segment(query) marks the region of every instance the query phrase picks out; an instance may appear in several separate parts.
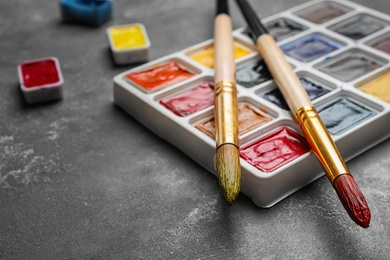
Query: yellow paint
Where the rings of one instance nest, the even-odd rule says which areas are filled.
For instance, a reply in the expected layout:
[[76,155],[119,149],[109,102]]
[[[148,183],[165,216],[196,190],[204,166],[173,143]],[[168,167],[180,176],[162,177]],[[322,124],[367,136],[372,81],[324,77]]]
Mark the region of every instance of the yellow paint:
[[147,42],[144,35],[141,27],[137,25],[131,25],[133,26],[114,27],[109,29],[109,33],[112,39],[114,48],[120,50],[135,48],[146,46]]
[[361,90],[371,95],[388,103],[390,103],[390,71],[385,74],[379,77],[360,87],[360,91]]
[[[206,48],[199,52],[197,52],[189,56],[192,59],[207,67],[212,68],[214,68],[214,47],[210,47]],[[245,56],[251,53],[252,53],[252,51],[237,44],[234,44],[234,55],[236,60]]]

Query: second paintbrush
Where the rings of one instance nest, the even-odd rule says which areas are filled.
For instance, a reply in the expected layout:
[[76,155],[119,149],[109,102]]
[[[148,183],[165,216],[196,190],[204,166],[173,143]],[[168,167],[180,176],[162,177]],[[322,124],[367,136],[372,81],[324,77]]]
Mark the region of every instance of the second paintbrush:
[[232,30],[232,25],[228,10],[228,5],[227,0],[217,0],[217,10],[215,19],[214,36],[215,61],[214,92],[214,111],[216,134],[216,154],[214,158],[214,163],[219,179],[220,185],[223,190],[226,201],[231,204],[236,200],[240,190],[241,173],[239,149],[238,130],[238,118],[237,97],[234,56]]
[[344,207],[353,221],[362,227],[367,228],[370,222],[370,211],[366,200],[355,181],[331,137],[304,89],[301,84],[298,78],[285,58],[283,53],[280,49],[271,35],[267,31],[254,11],[246,0],[236,0],[254,36],[256,45],[259,52],[263,58],[285,99],[295,116],[300,126],[314,153],[317,157],[327,176],[338,195]]

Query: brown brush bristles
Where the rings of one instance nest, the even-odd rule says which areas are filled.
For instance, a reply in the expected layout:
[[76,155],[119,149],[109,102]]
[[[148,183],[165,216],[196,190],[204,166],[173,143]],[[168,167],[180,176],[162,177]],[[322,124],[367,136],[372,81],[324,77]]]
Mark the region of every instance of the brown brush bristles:
[[366,228],[369,226],[371,217],[369,208],[364,196],[360,190],[352,176],[348,174],[344,174],[339,176],[334,180],[333,185],[344,207],[353,221],[364,228]]
[[231,204],[235,201],[239,193],[240,189],[241,176],[240,159],[239,150],[236,145],[230,144],[224,144],[217,149],[216,154],[214,158],[214,163],[219,179],[220,184],[223,190],[226,201]]

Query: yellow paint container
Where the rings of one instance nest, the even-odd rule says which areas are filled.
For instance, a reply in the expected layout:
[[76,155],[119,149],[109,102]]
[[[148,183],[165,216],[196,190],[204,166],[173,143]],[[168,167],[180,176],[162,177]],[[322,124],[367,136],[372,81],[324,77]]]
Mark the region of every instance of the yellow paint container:
[[[206,67],[210,68],[214,68],[214,48],[213,46],[209,46],[199,51],[193,52],[189,54],[189,57],[194,60]],[[234,44],[234,56],[236,60],[244,57],[252,53],[253,51],[235,43]]]
[[116,64],[128,64],[146,61],[148,60],[149,50],[151,45],[147,34],[145,28],[142,24],[137,23],[135,24],[130,24],[124,25],[112,26],[107,29],[107,34],[109,41],[111,50],[113,54],[114,60]]
[[375,97],[388,103],[390,103],[390,71],[388,71],[388,72],[369,82],[360,87],[359,89]]

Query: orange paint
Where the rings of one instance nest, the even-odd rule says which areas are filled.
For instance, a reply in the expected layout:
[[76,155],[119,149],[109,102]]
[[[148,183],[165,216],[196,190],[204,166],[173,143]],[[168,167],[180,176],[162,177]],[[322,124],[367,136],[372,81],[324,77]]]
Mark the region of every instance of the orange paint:
[[181,65],[176,62],[171,62],[167,63],[154,67],[144,70],[130,73],[126,75],[126,78],[132,81],[141,87],[147,90],[153,90],[168,86],[183,81],[196,75],[196,73],[190,71],[185,68]]

